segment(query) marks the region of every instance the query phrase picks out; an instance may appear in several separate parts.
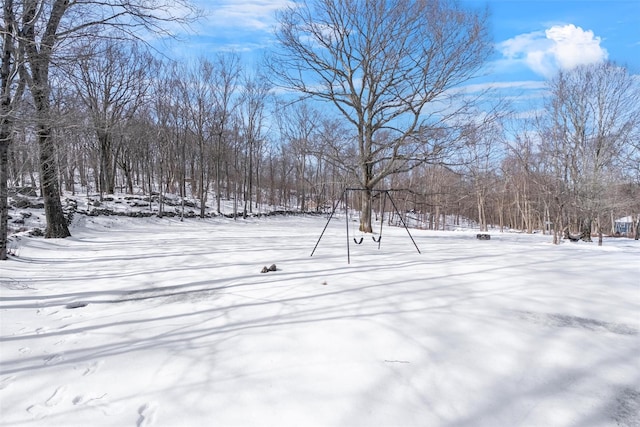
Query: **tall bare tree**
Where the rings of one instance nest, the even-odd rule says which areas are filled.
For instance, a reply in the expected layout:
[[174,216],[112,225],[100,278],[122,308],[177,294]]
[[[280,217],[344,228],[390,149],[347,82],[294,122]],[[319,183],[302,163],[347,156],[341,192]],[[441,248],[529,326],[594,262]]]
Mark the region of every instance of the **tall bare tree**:
[[23,64],[23,59],[19,54],[17,38],[17,27],[14,12],[14,0],[3,0],[2,6],[3,20],[0,24],[1,57],[0,58],[0,260],[7,260],[8,210],[8,151],[12,141],[13,126],[16,114],[15,109],[16,103],[21,99],[24,88],[24,81],[19,79],[18,75]]
[[[213,81],[211,83],[214,88],[214,98],[215,102],[214,106],[213,131],[215,134],[215,176],[216,210],[219,215],[221,212],[221,204],[224,172],[223,169],[223,160],[228,154],[229,145],[227,140],[232,117],[235,112],[238,103],[236,98],[237,86],[240,73],[242,69],[239,56],[235,53],[222,53],[217,56],[214,65]],[[227,183],[230,177],[226,175]]]
[[[454,0],[310,0],[299,2],[282,12],[279,18],[280,25],[277,35],[281,45],[269,62],[270,74],[278,84],[331,104],[352,126],[357,154],[352,160],[356,168],[357,177],[363,189],[371,190],[387,176],[410,169],[421,163],[438,160],[445,148],[440,140],[462,107],[453,103],[451,89],[469,80],[479,69],[491,52],[486,14],[465,10]],[[360,229],[371,233],[371,191],[364,191]]]
[[241,120],[245,146],[245,168],[244,205],[243,216],[246,217],[248,213],[253,213],[253,207],[252,203],[254,192],[256,193],[256,206],[260,201],[260,192],[255,189],[259,187],[258,176],[259,166],[265,135],[265,125],[266,105],[271,88],[267,80],[260,74],[251,75],[247,74],[243,80],[243,89],[240,95],[239,115]]

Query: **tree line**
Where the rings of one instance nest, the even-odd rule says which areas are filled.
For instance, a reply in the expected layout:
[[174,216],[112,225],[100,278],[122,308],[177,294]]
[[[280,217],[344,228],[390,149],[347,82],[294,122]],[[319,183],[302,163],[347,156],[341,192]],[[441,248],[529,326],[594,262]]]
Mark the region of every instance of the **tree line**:
[[[548,81],[543,109],[525,120],[517,117],[501,102],[488,106],[484,96],[473,97],[459,89],[480,72],[491,52],[487,13],[463,8],[453,1],[310,1],[279,13],[278,44],[260,67],[245,69],[240,54],[224,53],[180,63],[161,57],[142,42],[139,30],[163,32],[163,24],[198,18],[195,8],[187,18],[158,13],[163,2],[101,1],[3,0],[0,120],[0,207],[2,211],[2,255],[6,258],[8,187],[36,187],[44,198],[47,227],[44,237],[65,237],[70,235],[60,202],[64,192],[106,195],[116,192],[158,195],[160,216],[164,194],[197,199],[201,218],[209,205],[219,214],[245,216],[268,206],[305,211],[329,209],[347,186],[366,189],[354,204],[361,210],[360,230],[371,233],[374,188],[396,189],[403,211],[414,214],[426,228],[442,229],[451,215],[475,220],[484,231],[490,225],[527,231],[542,230],[560,237],[591,239],[592,233],[613,235],[616,218],[631,215],[637,239],[640,208],[640,118],[638,78],[611,61],[560,72]],[[233,212],[224,212],[226,201],[232,201]]]

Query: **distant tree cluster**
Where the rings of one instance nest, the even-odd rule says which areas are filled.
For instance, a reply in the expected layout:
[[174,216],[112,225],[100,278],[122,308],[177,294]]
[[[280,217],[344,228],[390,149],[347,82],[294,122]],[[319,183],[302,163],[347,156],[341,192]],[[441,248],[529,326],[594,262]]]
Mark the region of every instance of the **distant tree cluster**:
[[457,89],[476,75],[491,53],[487,14],[463,9],[456,1],[310,0],[280,12],[279,43],[264,65],[253,71],[243,69],[240,55],[228,52],[179,64],[154,54],[142,41],[144,32],[163,32],[166,22],[185,23],[198,14],[186,0],[178,3],[194,13],[187,18],[170,15],[174,1],[120,1],[2,0],[0,86],[0,259],[6,259],[8,188],[36,187],[44,200],[47,223],[46,238],[70,236],[61,202],[64,192],[106,195],[116,192],[159,195],[161,213],[165,193],[198,200],[202,218],[207,204],[220,214],[232,200],[234,216],[245,216],[265,207],[320,211],[333,205],[348,185],[368,190],[353,205],[361,210],[360,230],[371,233],[374,188],[394,189],[402,209],[430,229],[444,229],[446,217],[474,219],[484,232],[489,226],[554,233],[556,241],[563,235],[591,240],[593,234],[615,234],[615,219],[631,214],[637,239],[640,208],[640,92],[638,81],[624,67],[608,62],[563,71],[549,81],[544,111],[528,121],[517,121],[500,105],[487,111],[483,98],[471,99]]

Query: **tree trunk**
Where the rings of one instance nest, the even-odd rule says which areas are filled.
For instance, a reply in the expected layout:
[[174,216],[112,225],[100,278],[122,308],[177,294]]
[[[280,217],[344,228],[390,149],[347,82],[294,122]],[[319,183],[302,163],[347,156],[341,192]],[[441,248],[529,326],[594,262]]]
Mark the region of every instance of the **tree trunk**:
[[133,169],[131,164],[127,160],[123,160],[121,167],[122,170],[125,177],[126,187],[127,187],[127,191],[130,195],[134,193],[133,185],[132,170]]
[[114,192],[115,181],[112,172],[113,168],[111,135],[107,132],[100,131],[102,132],[98,132],[98,137],[100,148],[100,193],[113,194]]
[[247,206],[248,204],[249,213],[253,213],[252,203],[253,187],[253,142],[251,139],[249,142],[248,157],[247,185],[247,192],[245,196],[244,217],[246,220],[247,216]]
[[486,218],[485,205],[485,197],[482,190],[479,190],[476,192],[477,198],[478,219],[480,230],[485,233],[488,229]]
[[200,176],[199,198],[200,204],[200,212],[199,216],[202,220],[205,217],[206,191],[205,179],[207,179],[205,175],[205,163],[204,142],[200,141]]
[[360,224],[359,231],[366,233],[373,233],[372,224],[372,194],[371,189],[366,188],[361,194],[361,205]]
[[1,24],[3,29],[2,36],[2,55],[0,59],[0,260],[6,260],[8,256],[7,248],[8,230],[8,181],[9,177],[8,168],[8,149],[12,139],[12,98],[11,94],[12,82],[12,64],[14,52],[14,31],[13,0],[4,0],[3,5],[4,22]]
[[45,234],[45,238],[65,238],[71,235],[68,228],[66,219],[63,212],[60,196],[58,177],[55,160],[55,146],[50,137],[51,133],[49,125],[41,125],[38,132],[38,140],[40,152],[41,187],[43,196],[47,223]]
[[221,213],[222,174],[221,170],[222,164],[221,157],[222,159],[222,135],[219,134],[217,138],[216,151],[216,160],[215,165],[216,169],[215,180],[216,206],[216,212],[219,216]]
[[70,236],[66,218],[64,216],[61,202],[54,143],[51,137],[52,130],[50,110],[48,95],[48,80],[45,75],[34,73],[33,80],[32,93],[36,109],[37,123],[37,138],[39,149],[40,175],[40,184],[44,203],[47,226],[45,232],[45,238],[65,238]]
[[[6,260],[8,257],[7,247],[8,229],[8,152],[10,133],[4,131],[6,130],[1,128],[0,133],[0,260]],[[2,123],[3,128],[6,123]]]
[[592,242],[591,235],[592,220],[589,218],[584,220],[582,224],[581,231],[580,239],[586,242]]
[[603,242],[603,235],[601,221],[599,216],[597,219],[597,226],[598,242],[598,246],[602,246]]
[[38,10],[38,2],[25,2],[22,33],[24,40],[27,61],[31,74],[29,83],[36,113],[37,129],[37,139],[39,147],[40,167],[40,179],[45,208],[45,213],[47,224],[44,238],[62,238],[69,237],[70,233],[63,212],[60,197],[59,184],[55,158],[55,146],[51,138],[52,132],[52,120],[49,93],[50,95],[49,69],[53,48],[57,40],[56,31],[63,16],[69,6],[69,2],[64,0],[57,0],[51,4],[45,32],[40,41],[36,35],[35,26]]

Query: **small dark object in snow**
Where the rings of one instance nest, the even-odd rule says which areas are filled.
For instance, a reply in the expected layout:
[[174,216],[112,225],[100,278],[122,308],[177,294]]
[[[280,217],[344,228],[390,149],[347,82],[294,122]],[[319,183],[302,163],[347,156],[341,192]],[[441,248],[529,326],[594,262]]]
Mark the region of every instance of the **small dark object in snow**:
[[275,264],[270,264],[272,265],[268,267],[265,265],[260,272],[261,273],[267,273],[271,271],[275,271],[279,269],[277,269]]
[[478,240],[490,240],[490,236],[491,237],[489,234],[479,233],[481,234],[477,234],[476,236]]
[[271,271],[277,271],[276,265],[274,264],[272,264],[272,265],[268,267],[266,266],[263,267],[261,271],[261,273],[267,273]]
[[29,232],[29,236],[34,237],[43,237],[44,235],[44,233],[42,229],[38,228],[34,228]]
[[89,304],[86,302],[73,302],[66,305],[67,310],[68,309],[72,309],[81,308],[86,306]]

